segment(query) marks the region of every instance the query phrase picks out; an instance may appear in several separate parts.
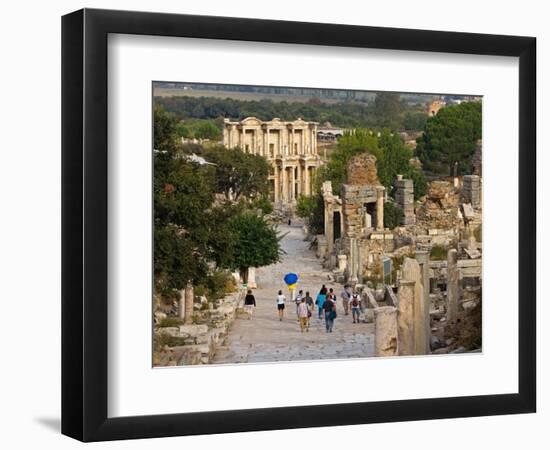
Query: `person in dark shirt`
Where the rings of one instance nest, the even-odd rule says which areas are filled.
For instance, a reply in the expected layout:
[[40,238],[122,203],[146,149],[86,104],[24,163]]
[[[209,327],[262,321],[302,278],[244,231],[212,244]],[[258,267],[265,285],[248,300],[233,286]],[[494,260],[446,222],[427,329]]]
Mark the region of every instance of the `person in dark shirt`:
[[336,303],[327,296],[327,298],[323,305],[323,309],[325,317],[325,321],[326,331],[328,333],[333,331],[334,323],[336,316]]
[[252,316],[253,311],[256,306],[256,303],[254,295],[253,295],[251,290],[248,290],[246,297],[245,295],[244,306],[245,311],[248,315],[248,319],[250,320]]

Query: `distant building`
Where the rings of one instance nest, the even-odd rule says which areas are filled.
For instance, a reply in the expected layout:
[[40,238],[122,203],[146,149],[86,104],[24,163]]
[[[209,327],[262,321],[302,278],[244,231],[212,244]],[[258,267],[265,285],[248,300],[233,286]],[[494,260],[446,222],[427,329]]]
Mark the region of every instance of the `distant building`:
[[446,105],[445,101],[439,99],[428,103],[427,110],[428,115],[432,116],[436,115],[438,111]]
[[317,132],[317,137],[319,141],[324,142],[333,142],[337,140],[337,138],[343,135],[345,130],[342,128],[337,127],[333,127],[330,122],[325,122],[324,124],[318,127]]
[[269,177],[271,184],[272,198],[273,202],[290,203],[295,202],[299,195],[311,196],[312,192],[312,181],[315,170],[321,165],[322,161],[317,152],[317,132],[318,122],[306,122],[300,118],[294,121],[285,121],[275,118],[270,121],[262,121],[254,117],[249,117],[239,121],[224,120],[223,139],[224,146],[228,148],[238,147],[243,151],[247,153],[264,156],[271,164],[272,172]]

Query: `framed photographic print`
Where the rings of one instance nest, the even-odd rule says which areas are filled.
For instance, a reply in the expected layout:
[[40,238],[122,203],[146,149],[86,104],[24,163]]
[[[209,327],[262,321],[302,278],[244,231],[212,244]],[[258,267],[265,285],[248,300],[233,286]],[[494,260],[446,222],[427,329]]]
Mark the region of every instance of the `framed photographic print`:
[[84,441],[171,436],[534,412],[536,403],[535,234],[536,43],[535,38],[323,24],[85,9],[62,17],[62,172],[63,178],[62,433]]

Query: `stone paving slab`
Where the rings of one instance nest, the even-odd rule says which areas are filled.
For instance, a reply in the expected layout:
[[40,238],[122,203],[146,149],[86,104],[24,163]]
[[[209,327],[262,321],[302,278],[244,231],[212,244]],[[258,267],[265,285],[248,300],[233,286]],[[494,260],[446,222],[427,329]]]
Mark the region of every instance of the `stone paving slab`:
[[[249,363],[370,357],[374,356],[374,324],[357,323],[353,324],[351,314],[345,317],[340,297],[342,286],[336,283],[330,283],[328,274],[309,247],[310,243],[304,240],[304,234],[300,226],[279,226],[280,232],[286,233],[281,243],[285,253],[281,262],[267,267],[257,269],[256,276],[258,288],[253,291],[256,298],[257,306],[251,319],[240,317],[235,320],[222,347],[218,348],[212,362],[213,364],[236,363]],[[338,296],[337,315],[333,333],[326,333],[323,319],[319,320],[315,310],[311,319],[309,332],[301,333],[294,306],[290,299],[290,294],[283,281],[283,276],[290,271],[299,274],[298,290],[309,291],[314,300],[322,284],[334,288]],[[279,322],[276,304],[276,297],[278,289],[282,289],[287,301],[284,320]]]

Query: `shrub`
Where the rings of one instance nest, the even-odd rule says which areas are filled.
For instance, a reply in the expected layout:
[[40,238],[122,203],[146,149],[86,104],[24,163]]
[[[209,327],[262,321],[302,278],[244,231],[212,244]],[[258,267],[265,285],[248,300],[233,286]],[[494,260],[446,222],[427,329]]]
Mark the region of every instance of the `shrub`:
[[435,245],[431,248],[430,255],[430,259],[435,260],[445,260],[447,257],[447,251],[445,247],[439,245]]
[[403,219],[403,213],[401,209],[392,203],[384,203],[384,226],[387,228],[392,229],[401,224]]
[[167,317],[163,319],[162,319],[158,326],[162,328],[167,327],[175,327],[179,326],[183,324],[182,320],[176,317]]
[[161,348],[165,346],[172,347],[185,345],[185,338],[182,337],[172,336],[166,333],[162,333],[158,335],[158,343]]
[[474,231],[474,236],[477,242],[482,242],[482,225],[480,224]]

